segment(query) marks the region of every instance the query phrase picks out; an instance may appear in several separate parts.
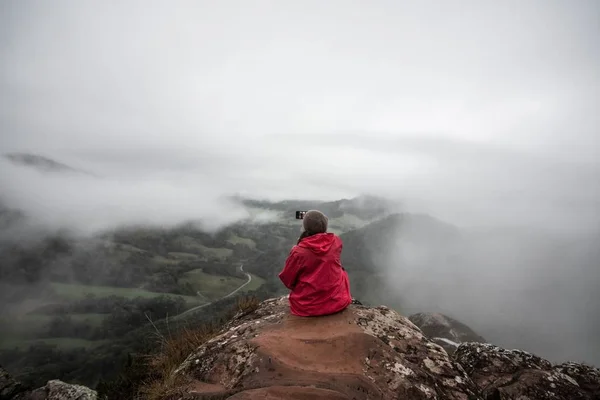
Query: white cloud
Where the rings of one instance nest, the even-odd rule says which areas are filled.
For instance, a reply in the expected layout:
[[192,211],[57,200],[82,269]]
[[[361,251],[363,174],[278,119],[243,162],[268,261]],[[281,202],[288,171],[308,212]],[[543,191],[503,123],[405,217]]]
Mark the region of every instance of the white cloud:
[[[99,189],[87,182],[85,192],[70,186],[71,205],[107,202],[119,221],[143,218],[162,220],[198,214],[194,205],[233,192],[272,197],[319,197],[327,199],[367,192],[414,199],[415,204],[449,218],[470,223],[527,218],[535,224],[557,214],[575,225],[597,211],[598,188],[592,177],[598,174],[600,116],[594,109],[600,89],[600,55],[594,40],[599,28],[592,17],[599,7],[595,2],[569,3],[466,2],[463,9],[435,2],[305,2],[241,1],[164,3],[159,1],[103,3],[21,1],[2,5],[0,45],[0,148],[4,151],[39,152],[77,166],[94,170],[105,176]],[[560,202],[583,204],[583,216],[574,217],[574,207],[555,208]],[[558,162],[588,165],[581,170],[569,165],[565,174],[555,174]],[[153,209],[177,208],[158,219]],[[57,193],[47,207],[62,207]],[[15,191],[23,180],[4,184]],[[53,181],[46,190],[69,184]],[[348,144],[349,132],[361,137]],[[546,157],[547,167],[536,161]]]

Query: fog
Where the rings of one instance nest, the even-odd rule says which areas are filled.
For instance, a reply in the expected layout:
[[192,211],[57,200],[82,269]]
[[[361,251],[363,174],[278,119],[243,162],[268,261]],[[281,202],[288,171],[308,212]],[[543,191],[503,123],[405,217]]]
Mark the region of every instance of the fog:
[[[40,154],[97,176],[46,173],[0,161],[0,200],[55,228],[64,227],[88,234],[126,224],[173,225],[190,220],[200,221],[210,230],[250,216],[248,211],[227,199],[231,194],[275,200],[294,198],[334,200],[366,193],[400,200],[406,211],[427,213],[460,227],[495,232],[504,227],[507,242],[494,248],[477,234],[471,235],[473,250],[455,270],[465,286],[460,291],[429,275],[389,273],[400,288],[424,286],[408,302],[434,308],[445,302],[447,309],[485,330],[498,321],[526,328],[528,337],[551,331],[552,337],[544,352],[563,339],[578,358],[593,347],[598,361],[598,342],[589,333],[588,315],[600,315],[599,299],[590,297],[598,274],[598,254],[593,249],[600,223],[600,45],[600,5],[595,1],[467,1],[459,3],[374,1],[370,2],[183,1],[51,2],[25,0],[0,4],[0,151]],[[576,251],[547,263],[555,241],[580,244]],[[538,247],[539,236],[524,242],[523,235],[533,231],[553,235]],[[557,282],[551,289],[539,290],[541,276]],[[435,301],[426,295],[437,286]]]
[[556,362],[571,360],[600,364],[600,298],[597,294],[597,288],[600,283],[600,274],[598,270],[600,230],[593,234],[556,233],[536,228],[502,228],[492,227],[471,230],[463,228],[456,234],[441,242],[431,231],[431,239],[416,239],[402,227],[398,227],[398,233],[391,238],[387,253],[382,255],[388,284],[380,297],[393,299],[406,315],[421,312],[442,312],[467,324],[492,343],[509,348],[518,348],[530,351]]

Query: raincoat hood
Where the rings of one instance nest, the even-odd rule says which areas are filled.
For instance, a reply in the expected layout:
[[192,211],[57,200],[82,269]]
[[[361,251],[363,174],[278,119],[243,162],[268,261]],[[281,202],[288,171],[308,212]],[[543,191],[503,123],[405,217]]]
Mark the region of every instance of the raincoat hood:
[[341,239],[333,233],[321,233],[312,235],[302,239],[298,245],[300,247],[305,248],[310,250],[316,254],[324,254],[330,251],[334,247],[341,247]]

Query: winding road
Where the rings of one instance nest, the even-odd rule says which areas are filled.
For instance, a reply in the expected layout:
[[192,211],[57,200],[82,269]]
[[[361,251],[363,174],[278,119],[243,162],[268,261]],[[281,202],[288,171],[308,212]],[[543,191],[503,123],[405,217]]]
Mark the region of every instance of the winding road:
[[243,270],[243,264],[241,264],[239,268],[240,268],[240,272],[244,273],[247,277],[247,281],[237,288],[228,294],[218,299],[211,302],[194,307],[183,312],[173,317],[173,319],[179,318],[189,313],[191,313],[206,307],[219,301],[234,295],[235,294],[246,286],[251,283],[252,279],[251,275]]

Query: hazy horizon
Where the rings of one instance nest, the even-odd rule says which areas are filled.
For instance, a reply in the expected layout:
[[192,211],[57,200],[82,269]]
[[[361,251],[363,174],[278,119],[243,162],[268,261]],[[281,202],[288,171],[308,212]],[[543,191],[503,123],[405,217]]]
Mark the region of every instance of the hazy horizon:
[[[0,4],[0,150],[41,154],[105,176],[91,191],[76,189],[83,182],[57,178],[44,190],[35,189],[37,176],[2,165],[2,187],[8,202],[32,206],[22,199],[36,196],[47,211],[70,219],[73,211],[90,221],[100,211],[105,224],[115,207],[151,221],[159,210],[178,220],[186,213],[214,215],[222,194],[237,193],[270,198],[317,198],[328,200],[365,193],[401,199],[411,206],[463,225],[499,224],[563,226],[570,229],[599,225],[600,177],[599,114],[594,110],[600,88],[600,51],[595,43],[600,27],[594,22],[600,8],[596,2],[465,2],[462,8],[428,1],[415,4],[380,1],[366,5],[338,1],[291,4],[268,1],[179,2],[176,6],[159,2],[84,3],[65,0],[52,3],[30,0]],[[78,196],[78,200],[64,208],[53,192]],[[144,202],[135,194],[152,193]]]

